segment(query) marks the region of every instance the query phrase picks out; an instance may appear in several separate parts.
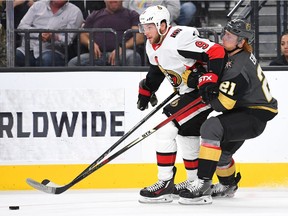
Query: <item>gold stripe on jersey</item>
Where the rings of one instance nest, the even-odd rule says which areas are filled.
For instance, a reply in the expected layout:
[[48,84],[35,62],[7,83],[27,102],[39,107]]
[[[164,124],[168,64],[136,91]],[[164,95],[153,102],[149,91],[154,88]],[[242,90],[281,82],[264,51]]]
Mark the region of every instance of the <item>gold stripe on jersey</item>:
[[236,102],[236,101],[230,98],[223,94],[224,93],[219,92],[219,94],[218,99],[223,106],[228,110],[230,110],[235,106]]
[[236,169],[235,167],[235,163],[233,163],[233,165],[227,168],[221,169],[222,168],[217,168],[216,171],[217,176],[223,177],[227,177],[232,175],[234,174]]
[[215,161],[219,161],[221,154],[221,149],[219,148],[212,148],[201,145],[200,147],[199,158],[200,159]]
[[256,109],[260,109],[269,111],[273,113],[278,113],[278,110],[276,109],[271,108],[263,106],[250,106],[247,108]]

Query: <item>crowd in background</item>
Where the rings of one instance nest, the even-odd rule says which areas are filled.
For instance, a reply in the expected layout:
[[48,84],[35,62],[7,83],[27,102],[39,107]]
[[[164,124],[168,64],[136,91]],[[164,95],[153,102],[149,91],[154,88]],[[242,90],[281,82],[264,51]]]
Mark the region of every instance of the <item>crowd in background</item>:
[[[65,37],[61,33],[53,34],[50,32],[41,32],[41,38],[38,33],[30,33],[30,48],[29,52],[25,52],[25,44],[23,34],[15,32],[15,66],[64,66],[105,65],[117,65],[117,59],[123,63],[122,55],[123,49],[125,52],[125,65],[138,66],[143,65],[145,60],[144,45],[145,41],[143,35],[136,33],[136,38],[132,32],[125,39],[125,44],[122,44],[123,35],[126,30],[131,29],[137,30],[139,21],[139,15],[147,8],[152,5],[162,5],[168,8],[171,15],[172,25],[180,25],[200,27],[204,21],[205,14],[200,1],[175,0],[171,1],[167,0],[125,0],[121,1],[101,0],[19,0],[14,0],[13,4],[14,8],[14,28],[20,30],[33,29],[47,29],[51,30],[64,29],[114,28],[116,32],[118,41],[118,45],[114,44],[115,36],[105,33],[92,33],[84,32],[78,35],[74,32],[68,34],[68,62],[64,50]],[[6,58],[6,13],[5,0],[0,0],[0,17],[1,21],[0,44],[0,67],[4,67],[7,65]],[[287,64],[288,54],[288,45],[281,42],[282,59],[271,62],[271,65],[280,64]],[[89,44],[91,40],[94,44]],[[136,50],[134,46],[134,41],[136,45]],[[40,14],[46,15],[40,17]],[[77,44],[80,40],[80,46]],[[54,43],[53,47],[50,43]],[[100,38],[107,38],[104,40]]]
[[[47,29],[51,30],[55,29],[100,28],[115,28],[118,38],[119,48],[114,47],[113,36],[106,34],[106,41],[100,40],[102,36],[100,33],[93,35],[94,43],[91,47],[93,50],[94,65],[115,65],[115,49],[121,61],[122,53],[122,40],[123,32],[128,29],[138,29],[139,15],[148,7],[152,5],[163,5],[167,7],[171,14],[171,19],[174,25],[187,25],[201,27],[200,19],[196,20],[199,15],[199,2],[195,1],[183,1],[177,0],[173,1],[163,0],[155,1],[149,0],[145,1],[141,0],[108,1],[90,0],[75,0],[71,1],[63,0],[14,0],[14,27],[19,30],[32,29]],[[15,45],[16,50],[15,61],[15,66],[27,66],[25,59],[29,53],[29,61],[28,66],[64,66],[65,62],[63,44],[64,37],[59,34],[54,34],[53,39],[51,33],[45,32],[41,33],[42,44],[42,52],[39,54],[39,39],[36,33],[30,33],[30,51],[25,53],[25,45],[22,34],[15,32]],[[90,50],[87,42],[89,37],[86,32],[80,35],[81,49],[79,58],[79,52],[77,52],[77,42],[76,33],[71,33],[68,41],[69,45],[69,66],[84,65],[88,65],[92,62],[88,62]],[[127,38],[125,50],[127,65],[143,65],[144,58],[143,53],[144,39],[143,35],[136,34],[136,56],[134,53],[132,40],[135,40],[131,33]],[[5,0],[0,0],[1,22],[2,26],[1,31],[1,47],[0,66],[6,66],[6,43],[5,39],[6,19]],[[107,3],[113,6],[114,2],[121,2],[121,6],[115,6],[118,8],[107,9]],[[51,53],[51,41],[56,44]],[[119,19],[124,14],[127,19]],[[40,19],[40,13],[46,15]],[[64,14],[67,14],[64,23],[63,20]],[[126,14],[122,11],[125,7]],[[68,16],[73,13],[75,16]],[[131,11],[135,12],[133,16]],[[130,57],[133,56],[133,61]],[[82,18],[81,24],[79,23]]]

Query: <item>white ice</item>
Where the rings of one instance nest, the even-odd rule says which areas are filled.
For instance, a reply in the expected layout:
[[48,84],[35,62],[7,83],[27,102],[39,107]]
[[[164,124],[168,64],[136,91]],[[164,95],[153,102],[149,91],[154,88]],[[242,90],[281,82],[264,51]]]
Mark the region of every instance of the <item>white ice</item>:
[[[92,190],[69,190],[59,195],[53,195],[34,190],[24,191],[0,191],[0,215],[3,216],[37,216],[101,216],[105,215],[122,216],[140,216],[144,215],[151,216],[183,216],[207,216],[232,216],[238,216],[242,215],[249,216],[281,216],[288,216],[288,188],[239,188],[234,198],[218,199],[214,199],[211,205],[192,206],[180,205],[175,199],[172,203],[160,204],[140,204],[138,201],[139,189],[112,189],[106,190],[102,189]],[[20,210],[9,210],[9,206],[19,206]]]

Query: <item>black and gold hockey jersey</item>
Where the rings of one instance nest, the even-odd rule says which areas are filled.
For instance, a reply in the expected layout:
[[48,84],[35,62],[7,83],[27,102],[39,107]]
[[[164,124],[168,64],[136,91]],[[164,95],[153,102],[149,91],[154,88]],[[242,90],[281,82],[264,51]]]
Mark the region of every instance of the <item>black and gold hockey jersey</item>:
[[278,112],[277,107],[277,100],[272,97],[267,80],[261,68],[253,54],[245,51],[241,51],[234,55],[229,57],[228,61],[226,64],[219,88],[219,94],[218,99],[211,101],[211,105],[214,110],[218,111],[222,111],[234,109],[248,109],[253,112],[257,115],[264,120],[269,120],[273,118]]

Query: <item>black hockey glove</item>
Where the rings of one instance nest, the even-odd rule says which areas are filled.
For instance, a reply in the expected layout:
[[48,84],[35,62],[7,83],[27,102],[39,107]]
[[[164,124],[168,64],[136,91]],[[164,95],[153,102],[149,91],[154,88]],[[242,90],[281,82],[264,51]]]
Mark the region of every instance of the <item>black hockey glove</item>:
[[185,70],[183,74],[182,75],[183,82],[189,87],[192,88],[197,88],[198,85],[198,81],[201,76],[205,73],[206,73],[206,69],[203,66],[203,64],[197,62],[189,69]]
[[198,89],[199,87],[199,92],[204,102],[207,104],[211,101],[217,98],[219,94],[219,87],[217,82],[218,80],[218,75],[211,72],[208,73],[204,74],[199,78],[199,82]]
[[155,93],[152,93],[149,88],[145,85],[145,79],[143,79],[139,84],[139,91],[137,104],[137,108],[141,110],[142,111],[148,108],[148,103],[150,102],[153,107],[158,103],[157,97],[156,97]]

